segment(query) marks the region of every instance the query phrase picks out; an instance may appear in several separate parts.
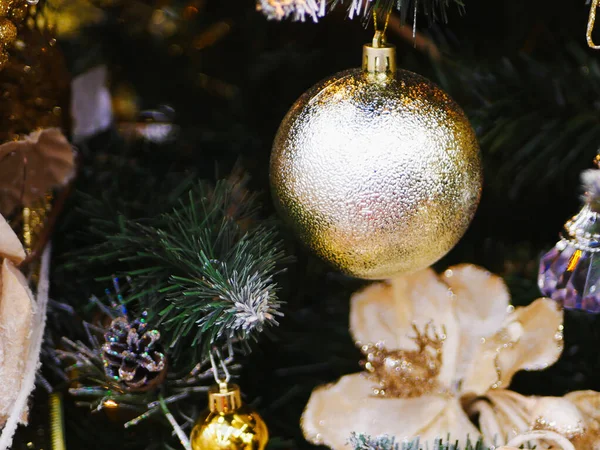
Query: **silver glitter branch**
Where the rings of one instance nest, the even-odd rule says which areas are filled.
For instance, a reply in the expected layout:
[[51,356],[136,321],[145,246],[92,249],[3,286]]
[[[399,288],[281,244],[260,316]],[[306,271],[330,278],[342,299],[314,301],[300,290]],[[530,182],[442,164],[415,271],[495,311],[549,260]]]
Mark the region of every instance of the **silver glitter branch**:
[[257,10],[262,11],[268,19],[281,20],[290,18],[296,21],[305,21],[307,17],[316,22],[327,13],[339,5],[346,5],[349,18],[359,17],[364,18],[369,16],[374,9],[382,19],[394,10],[399,14],[402,21],[407,23],[411,18],[416,24],[417,13],[428,17],[430,21],[440,20],[444,23],[447,19],[447,8],[453,4],[461,13],[464,9],[463,0],[257,0]]
[[257,6],[257,10],[261,11],[266,15],[268,19],[281,20],[291,17],[296,21],[305,21],[306,17],[310,17],[316,23],[319,17],[324,17],[327,0],[258,0]]

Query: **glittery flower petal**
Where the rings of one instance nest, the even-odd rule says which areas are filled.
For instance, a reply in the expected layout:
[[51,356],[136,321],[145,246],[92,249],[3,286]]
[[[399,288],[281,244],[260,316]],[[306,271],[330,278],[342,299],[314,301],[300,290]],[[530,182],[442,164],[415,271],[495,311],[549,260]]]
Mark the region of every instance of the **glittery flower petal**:
[[585,416],[594,420],[600,423],[600,392],[587,390],[583,391],[577,391],[569,393],[563,397],[573,403]]
[[480,347],[474,359],[477,363],[470,365],[462,386],[463,392],[467,393],[484,394],[489,388],[507,387],[515,373],[520,370],[541,370],[556,362],[562,352],[563,344],[561,331],[563,320],[563,315],[556,303],[546,298],[540,298],[527,307],[518,308],[507,317],[502,327],[495,335],[488,337]]
[[566,397],[540,397],[536,402],[531,412],[531,428],[538,430],[544,430],[555,431],[569,439],[583,434],[585,430],[587,421],[583,414],[574,403]]
[[413,322],[421,329],[430,322],[440,333],[444,327],[447,337],[442,348],[443,362],[438,380],[448,386],[454,377],[459,337],[457,322],[453,310],[453,299],[447,285],[443,283],[431,268],[415,273],[395,278],[385,283],[374,283],[351,297],[350,329],[355,341],[365,344],[382,342],[387,349],[416,349],[416,344],[410,337],[415,335],[412,326]]
[[469,367],[473,364],[475,353],[480,344],[482,338],[492,335],[501,328],[508,313],[507,309],[509,305],[509,292],[502,278],[491,274],[478,266],[464,264],[457,266],[451,267],[444,272],[443,279],[451,288],[455,296],[455,312],[460,326],[460,348],[456,373],[456,378],[459,380],[463,378]]
[[431,449],[434,446],[430,445],[437,439],[446,439],[449,435],[452,439],[453,443],[458,441],[460,449],[464,446],[468,439],[472,442],[476,441],[480,438],[480,433],[465,413],[458,399],[455,397],[447,400],[446,405],[442,412],[435,417],[434,420],[418,433],[423,443],[428,442]]
[[[442,416],[450,400],[440,396],[426,396],[408,399],[399,399],[381,398],[372,396],[373,383],[361,374],[353,374],[342,377],[337,383],[323,386],[314,390],[305,409],[301,423],[305,438],[314,444],[325,445],[335,450],[347,450],[348,439],[353,431],[374,436],[385,434],[395,437],[399,440],[410,439],[423,433],[424,439],[433,439],[437,432],[447,433]],[[452,410],[452,414],[448,420],[455,422],[458,411]],[[440,427],[434,430],[429,426],[437,422]],[[468,432],[476,433],[474,428]],[[468,420],[465,415],[464,420]]]

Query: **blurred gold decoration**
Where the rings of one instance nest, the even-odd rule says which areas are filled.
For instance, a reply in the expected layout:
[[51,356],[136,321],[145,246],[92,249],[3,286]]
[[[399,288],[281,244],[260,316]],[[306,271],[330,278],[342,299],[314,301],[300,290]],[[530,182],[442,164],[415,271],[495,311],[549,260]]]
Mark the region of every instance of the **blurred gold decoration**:
[[364,45],[363,68],[341,72],[316,85],[300,97],[283,120],[274,141],[270,167],[271,185],[277,210],[305,244],[340,271],[359,278],[380,279],[420,270],[434,263],[456,245],[466,230],[479,202],[482,180],[480,153],[475,133],[463,111],[444,91],[422,76],[395,68],[395,47],[386,44],[382,32],[378,31],[371,45]]
[[231,385],[223,382],[209,390],[209,408],[201,414],[192,430],[190,439],[192,450],[263,450],[268,442],[268,430],[266,424],[258,413],[242,403],[240,390],[237,385]]
[[38,21],[39,25],[43,24],[54,32],[57,37],[64,38],[68,38],[77,35],[82,28],[99,23],[103,20],[105,15],[102,9],[92,0],[46,0],[41,10]]
[[219,41],[229,34],[232,25],[230,20],[225,20],[216,23],[212,25],[206,30],[199,35],[194,38],[193,43],[193,47],[198,50],[201,50],[212,46]]
[[150,21],[148,23],[148,30],[151,34],[166,38],[173,36],[178,31],[178,22],[179,18],[172,9],[164,8],[158,8],[153,11]]
[[28,5],[35,2],[24,0],[0,0],[0,70],[4,68],[8,59],[8,51],[15,41],[17,36],[17,28],[25,18]]
[[[502,279],[472,264],[450,267],[440,276],[430,268],[410,275],[398,276],[385,283],[374,283],[351,297],[350,330],[357,344],[373,351],[365,366],[368,372],[346,375],[335,383],[317,388],[313,391],[302,417],[302,430],[310,442],[337,450],[345,450],[349,435],[356,431],[374,436],[383,435],[393,436],[400,440],[420,437],[424,447],[438,438],[444,439],[449,435],[463,445],[469,436],[472,442],[481,436],[486,444],[504,445],[512,432],[525,432],[534,421],[537,398],[523,396],[507,389],[515,373],[520,370],[541,370],[554,363],[562,353],[562,312],[551,299],[541,298],[526,307],[510,308],[508,290]],[[433,328],[444,331],[442,336],[426,331]],[[386,380],[385,393],[381,393],[381,379]],[[539,411],[548,413],[548,408],[540,403]],[[424,332],[411,337],[416,328]],[[547,415],[550,422],[558,417]],[[389,363],[389,367],[383,368],[381,363]],[[373,378],[378,369],[381,376]],[[471,419],[477,417],[477,425]]]
[[45,24],[41,24],[36,20],[41,14],[36,6],[30,6],[27,20],[19,26],[17,39],[10,50],[10,57],[0,78],[0,90],[2,98],[0,105],[0,123],[4,124],[0,131],[0,142],[23,139],[27,135],[37,130],[56,127],[65,130],[70,129],[68,108],[70,89],[70,78],[64,58],[57,45],[52,33]]
[[9,20],[5,18],[0,18],[0,42],[7,46],[11,44],[15,41],[17,34],[17,29],[15,25]]
[[188,21],[194,19],[205,6],[206,0],[192,0],[184,7],[182,16],[183,20]]
[[113,89],[112,102],[112,106],[113,112],[117,120],[122,121],[132,121],[138,118],[140,111],[139,99],[133,86],[128,83],[120,83]]
[[0,145],[0,179],[2,183],[0,187],[0,213],[7,215],[13,212],[18,206],[24,206],[29,208],[28,213],[31,218],[32,209],[46,207],[35,202],[43,201],[48,192],[53,188],[65,186],[74,174],[74,153],[70,144],[60,130],[56,127],[31,133],[21,141],[13,141]]

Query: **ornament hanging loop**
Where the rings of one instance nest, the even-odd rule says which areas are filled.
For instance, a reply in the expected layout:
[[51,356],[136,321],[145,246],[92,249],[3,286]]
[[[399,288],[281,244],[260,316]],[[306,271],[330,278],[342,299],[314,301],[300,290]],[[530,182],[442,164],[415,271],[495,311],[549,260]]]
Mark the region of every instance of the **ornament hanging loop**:
[[594,30],[596,15],[599,4],[599,0],[592,0],[591,5],[587,28],[586,38],[588,46],[593,49],[600,49],[600,45],[596,45],[593,41],[592,34]]
[[[214,348],[209,354],[211,364],[214,378],[216,382],[219,386],[221,390],[227,390],[227,386],[231,378],[230,374],[218,348]],[[220,376],[220,372],[219,365],[220,365],[224,376],[222,379]]]
[[385,74],[394,74],[396,71],[396,55],[395,46],[387,44],[385,36],[391,14],[391,10],[388,12],[383,30],[379,30],[376,11],[374,8],[373,15],[375,33],[371,45],[363,45],[363,70],[370,73]]

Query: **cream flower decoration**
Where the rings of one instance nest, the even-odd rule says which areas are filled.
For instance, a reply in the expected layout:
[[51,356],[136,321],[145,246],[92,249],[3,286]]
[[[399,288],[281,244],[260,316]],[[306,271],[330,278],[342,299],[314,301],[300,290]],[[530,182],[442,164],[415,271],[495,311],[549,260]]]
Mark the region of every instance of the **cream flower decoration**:
[[[0,215],[0,343],[0,427],[4,425],[9,416],[20,391],[29,351],[31,334],[36,307],[34,299],[24,276],[16,266],[24,260],[26,255],[22,245],[17,236],[5,219]],[[26,423],[26,415],[21,420]]]
[[[326,445],[337,450],[345,449],[352,431],[373,436],[386,435],[402,440],[420,436],[422,442],[450,436],[464,444],[468,437],[473,441],[482,436],[487,444],[504,445],[507,439],[530,428],[530,415],[535,401],[506,389],[515,373],[520,370],[540,370],[554,363],[562,352],[562,313],[553,301],[542,297],[527,307],[513,309],[509,304],[509,293],[502,279],[472,265],[462,265],[449,269],[439,277],[431,268],[382,283],[374,283],[351,298],[350,331],[366,355],[365,372],[343,376],[338,382],[314,389],[302,417],[302,427],[306,438],[313,443]],[[478,429],[468,415],[477,413],[488,428]]]

